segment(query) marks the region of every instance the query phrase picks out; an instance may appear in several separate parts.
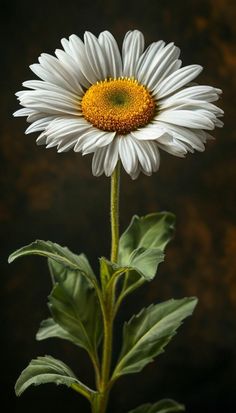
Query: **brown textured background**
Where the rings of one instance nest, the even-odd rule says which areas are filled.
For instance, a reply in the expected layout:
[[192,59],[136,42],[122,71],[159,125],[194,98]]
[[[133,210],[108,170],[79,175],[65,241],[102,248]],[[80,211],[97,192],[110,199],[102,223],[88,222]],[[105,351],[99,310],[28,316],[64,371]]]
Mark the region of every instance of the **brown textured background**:
[[[59,412],[66,411],[89,412],[87,403],[67,389],[50,385],[28,390],[19,400],[14,396],[13,385],[19,373],[34,356],[50,354],[69,363],[83,380],[91,381],[84,353],[65,343],[54,339],[37,343],[34,338],[40,321],[47,316],[46,297],[50,290],[50,283],[45,260],[35,257],[23,259],[10,266],[6,264],[8,254],[17,248],[38,238],[49,239],[68,246],[73,250],[86,252],[93,264],[97,268],[97,256],[108,255],[110,238],[108,218],[109,182],[107,178],[95,179],[91,173],[91,158],[72,153],[58,155],[55,150],[46,150],[35,145],[35,136],[24,136],[25,119],[12,119],[11,113],[18,108],[14,93],[21,88],[21,82],[33,77],[28,67],[42,51],[51,53],[60,46],[59,39],[74,33],[82,36],[84,30],[90,30],[96,34],[105,29],[109,30],[121,41],[127,29],[138,28],[144,32],[147,43],[160,39],[174,42],[182,49],[183,64],[200,63],[205,67],[199,83],[220,87],[225,91],[220,104],[225,111],[225,128],[215,133],[216,141],[210,143],[205,153],[191,155],[184,161],[163,153],[160,171],[150,178],[142,176],[134,182],[126,175],[122,175],[121,227],[125,227],[134,213],[142,214],[165,209],[177,214],[177,230],[175,239],[168,249],[166,260],[154,281],[128,300],[123,307],[117,323],[117,330],[130,314],[153,301],[192,295],[199,296],[199,305],[193,317],[188,320],[162,356],[140,374],[123,378],[114,389],[109,412],[124,413],[141,402],[154,401],[167,396],[186,402],[188,413],[234,413],[236,409],[235,377],[236,335],[236,221],[235,214],[236,196],[235,143],[236,25],[236,8],[234,0],[204,0],[176,1],[172,0],[118,1],[101,0],[93,1],[61,1],[35,2],[24,0],[20,2],[2,2],[1,45],[2,96],[0,153],[1,183],[0,215],[1,235],[1,355],[1,393],[3,410],[9,412]],[[117,352],[119,348],[119,332],[115,339]]]

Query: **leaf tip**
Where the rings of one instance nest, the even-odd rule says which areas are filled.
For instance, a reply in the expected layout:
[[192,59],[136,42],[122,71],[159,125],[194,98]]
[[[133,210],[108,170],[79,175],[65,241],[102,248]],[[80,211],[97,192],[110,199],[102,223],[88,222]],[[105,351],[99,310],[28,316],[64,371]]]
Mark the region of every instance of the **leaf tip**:
[[8,264],[12,263],[14,260],[14,253],[13,253],[9,255],[8,260]]
[[20,385],[19,386],[19,381],[20,377],[19,377],[16,382],[14,387],[15,395],[18,397],[20,397],[22,393]]

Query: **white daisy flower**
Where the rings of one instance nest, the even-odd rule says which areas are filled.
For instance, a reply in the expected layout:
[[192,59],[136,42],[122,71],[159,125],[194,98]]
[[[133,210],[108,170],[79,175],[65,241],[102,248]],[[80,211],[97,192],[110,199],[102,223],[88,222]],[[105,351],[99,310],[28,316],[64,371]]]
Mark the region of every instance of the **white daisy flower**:
[[142,172],[148,176],[158,170],[160,161],[159,148],[175,156],[184,157],[187,152],[204,151],[204,144],[210,136],[207,131],[223,125],[220,119],[224,112],[212,103],[218,100],[221,90],[210,86],[201,86],[191,82],[202,72],[202,67],[197,64],[181,67],[180,50],[172,43],[166,45],[163,40],[153,43],[145,50],[143,33],[136,30],[127,33],[124,38],[121,54],[113,35],[107,31],[102,32],[97,38],[90,32],[85,33],[83,41],[75,35],[61,41],[64,50],[58,49],[55,52],[56,57],[43,53],[39,58],[39,64],[34,64],[29,68],[42,80],[32,80],[22,83],[28,90],[21,91],[16,94],[23,108],[15,112],[14,116],[27,116],[27,121],[31,124],[25,133],[42,131],[36,143],[48,147],[57,147],[57,152],[64,152],[72,149],[83,154],[93,153],[92,170],[95,177],[104,174],[110,177],[119,159],[128,174],[134,179]]

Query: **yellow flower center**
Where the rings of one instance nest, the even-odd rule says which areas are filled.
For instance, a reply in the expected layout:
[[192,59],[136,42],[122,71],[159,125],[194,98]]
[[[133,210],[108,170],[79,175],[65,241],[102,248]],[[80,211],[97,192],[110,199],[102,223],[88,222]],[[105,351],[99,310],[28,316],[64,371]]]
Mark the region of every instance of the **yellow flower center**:
[[82,99],[81,105],[84,118],[98,128],[105,131],[114,131],[122,134],[126,134],[149,123],[155,114],[156,106],[155,102],[149,91],[142,85],[132,78],[118,78],[114,79],[104,80],[93,85],[87,90]]

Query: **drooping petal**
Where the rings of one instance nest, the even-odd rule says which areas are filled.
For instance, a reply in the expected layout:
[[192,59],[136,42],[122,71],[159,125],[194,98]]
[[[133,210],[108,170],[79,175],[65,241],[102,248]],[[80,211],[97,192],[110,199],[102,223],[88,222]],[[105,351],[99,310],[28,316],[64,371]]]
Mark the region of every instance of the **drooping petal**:
[[43,144],[46,138],[47,149],[56,146],[58,147],[58,151],[61,152],[69,149],[70,148],[74,147],[82,135],[86,132],[91,129],[90,124],[82,118],[75,118],[66,117],[62,118],[58,118],[49,123],[45,130],[41,135],[39,140],[37,140],[37,144]]
[[124,136],[121,136],[117,139],[119,139],[119,155],[124,168],[125,169],[127,173],[131,175],[133,171],[135,171],[137,166],[138,160],[133,141],[133,139],[128,135]]
[[104,167],[105,175],[109,177],[110,176],[111,176],[117,164],[119,155],[119,140],[114,138],[110,145],[106,146],[106,155],[104,161]]
[[113,141],[116,134],[116,132],[111,132],[99,131],[104,133],[98,134],[98,133],[86,140],[83,145],[82,150],[83,155],[87,154],[92,153],[97,149],[95,148],[103,147],[109,145]]
[[98,148],[94,153],[92,163],[92,172],[94,176],[100,176],[104,173],[105,161],[104,163],[107,150],[106,146],[102,148]]
[[153,172],[157,171],[159,167],[160,159],[158,148],[156,143],[155,142],[145,141],[141,141],[143,142],[136,140],[138,141],[133,141],[138,159],[139,162],[141,166],[142,171],[147,175],[150,176]]
[[[205,139],[205,135],[202,135],[202,131],[200,130],[192,129],[170,124],[164,124],[162,125],[168,135],[173,137],[178,141],[183,142],[189,144],[187,145],[193,149],[193,150],[204,151],[205,147],[204,144],[206,140]],[[161,139],[157,139],[157,142],[165,143],[166,142],[159,140]],[[160,123],[162,122],[157,122]]]
[[[75,152],[83,152],[83,148],[85,144],[89,142],[91,139],[95,141],[94,142],[104,135],[105,132],[91,126],[91,127],[87,129],[82,132],[80,137],[79,137],[78,141],[75,146],[74,149]],[[94,148],[95,150],[96,148],[96,144]]]
[[161,124],[156,123],[152,123],[144,127],[130,132],[130,135],[136,139],[139,140],[143,141],[146,140],[155,140],[159,137],[163,135],[165,132],[164,126],[163,128],[161,125]]

